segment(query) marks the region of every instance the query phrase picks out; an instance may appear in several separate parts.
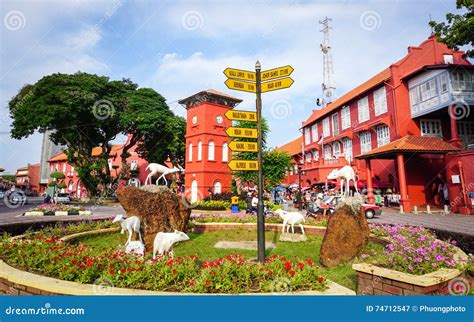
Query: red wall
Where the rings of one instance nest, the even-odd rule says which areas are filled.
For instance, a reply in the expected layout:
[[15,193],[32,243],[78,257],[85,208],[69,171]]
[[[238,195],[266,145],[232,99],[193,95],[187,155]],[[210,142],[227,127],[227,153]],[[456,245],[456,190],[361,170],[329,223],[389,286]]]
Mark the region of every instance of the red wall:
[[[462,184],[453,184],[451,178],[452,175],[458,175],[460,174],[458,162],[462,163],[464,176],[463,177],[466,193],[474,192],[474,172],[471,167],[474,163],[474,151],[463,151],[465,152],[453,153],[448,154],[446,158],[446,174],[450,201],[453,212],[459,212],[459,208],[465,206],[461,185]],[[474,214],[471,200],[468,199],[467,205],[470,209],[471,214]]]

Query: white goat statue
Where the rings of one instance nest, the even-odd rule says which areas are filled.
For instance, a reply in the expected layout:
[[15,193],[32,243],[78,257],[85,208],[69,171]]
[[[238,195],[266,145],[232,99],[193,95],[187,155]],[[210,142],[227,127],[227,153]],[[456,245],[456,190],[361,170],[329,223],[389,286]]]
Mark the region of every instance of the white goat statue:
[[298,224],[301,229],[303,235],[305,235],[305,233],[302,222],[306,222],[304,217],[301,213],[297,212],[287,212],[281,209],[278,209],[274,212],[277,214],[283,219],[283,224],[282,233],[285,233],[285,227],[287,227],[287,232],[289,232],[290,225],[291,227],[293,235],[294,233],[294,224]]
[[143,257],[144,255],[145,248],[143,243],[140,241],[130,241],[126,247],[125,249],[125,253],[132,253],[139,256]]
[[122,214],[118,215],[113,219],[113,223],[118,222],[120,222],[121,228],[121,234],[124,234],[126,230],[128,233],[128,239],[125,245],[128,245],[131,241],[132,236],[133,232],[137,233],[141,242],[143,243],[142,234],[141,236],[140,227],[140,219],[136,216],[129,217],[125,219],[124,218]]
[[[358,193],[357,184],[354,171],[352,167],[348,165],[346,165],[340,169],[331,171],[327,177],[327,179],[340,180],[340,185],[341,195],[348,196],[349,196],[350,187],[350,183],[351,179],[354,183],[354,186],[357,193]],[[344,188],[344,182],[346,186],[345,190]]]
[[160,174],[161,174],[158,178],[155,183],[157,186],[160,179],[163,178],[166,186],[168,183],[166,179],[166,175],[167,175],[178,172],[184,172],[184,170],[181,166],[170,168],[166,166],[160,164],[154,163],[150,163],[145,169],[150,171],[145,181],[145,186],[149,181],[149,184],[152,184],[152,179],[155,175]]
[[160,259],[166,251],[169,258],[173,258],[173,245],[178,242],[183,241],[189,240],[189,237],[183,232],[175,230],[174,232],[170,233],[159,232],[156,236],[154,240],[153,251],[153,259],[156,259],[157,252]]

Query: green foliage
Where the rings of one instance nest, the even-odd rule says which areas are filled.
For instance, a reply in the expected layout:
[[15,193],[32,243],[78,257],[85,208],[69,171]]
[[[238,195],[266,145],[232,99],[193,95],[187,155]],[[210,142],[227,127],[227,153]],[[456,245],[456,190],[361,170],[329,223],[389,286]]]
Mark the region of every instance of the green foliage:
[[51,178],[56,179],[64,179],[65,177],[64,173],[57,171],[55,171],[50,174],[50,176]]
[[15,175],[5,174],[4,175],[0,175],[1,179],[2,177],[4,181],[9,181],[7,182],[13,183],[17,180],[16,179]]
[[465,9],[466,11],[462,14],[446,13],[446,22],[437,23],[436,21],[430,21],[429,24],[434,30],[435,35],[437,36],[438,40],[444,43],[449,47],[458,50],[460,46],[469,45],[472,47],[465,52],[468,57],[474,57],[474,51],[472,48],[474,45],[474,0],[456,0],[456,9]]
[[[37,131],[41,133],[51,129],[50,137],[54,143],[65,146],[68,160],[76,169],[81,180],[90,195],[96,195],[98,186],[106,186],[112,182],[107,160],[112,148],[111,142],[119,135],[129,135],[129,140],[122,150],[123,171],[129,170],[126,166],[130,148],[137,144],[139,155],[151,162],[163,162],[169,156],[176,164],[184,159],[184,120],[172,113],[162,96],[150,88],[140,88],[128,79],[113,81],[106,77],[79,72],[75,74],[54,74],[44,77],[33,85],[25,85],[9,103],[10,116],[13,120],[11,131],[12,138],[19,139],[25,138]],[[93,147],[102,147],[101,153],[97,156],[92,155]],[[127,171],[119,174],[124,180],[129,178]]]
[[67,186],[65,182],[63,181],[59,183],[58,186],[59,189],[63,189],[67,188]]
[[[269,130],[268,123],[262,117],[263,152],[262,156],[264,183],[265,189],[270,189],[273,187],[278,186],[285,177],[287,169],[291,166],[291,156],[285,151],[279,151],[275,149],[268,149],[266,146],[266,140]],[[248,182],[257,184],[258,176],[258,172],[254,171],[235,171],[234,174],[242,182]],[[257,153],[253,152],[241,152],[232,157],[233,159],[248,160],[257,160]],[[236,126],[246,128],[256,128],[256,122],[237,122]],[[255,139],[236,139],[236,141],[255,141]]]
[[217,200],[207,201],[201,200],[203,201],[198,201],[192,204],[192,208],[194,208],[200,210],[225,210],[231,207],[231,203],[227,201]]

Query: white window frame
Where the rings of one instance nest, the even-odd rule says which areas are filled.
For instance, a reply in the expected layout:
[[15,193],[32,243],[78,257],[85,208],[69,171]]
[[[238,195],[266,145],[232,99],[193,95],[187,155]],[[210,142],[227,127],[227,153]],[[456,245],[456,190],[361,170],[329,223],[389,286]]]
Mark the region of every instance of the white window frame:
[[305,127],[304,130],[305,145],[309,145],[311,142],[311,136],[310,129],[309,127]]
[[358,108],[358,119],[359,123],[361,123],[369,120],[370,116],[369,109],[369,105],[368,98],[366,95],[365,97],[359,100],[358,100],[357,104]]
[[350,107],[348,106],[341,108],[341,127],[343,130],[349,128],[350,128],[351,124]]
[[387,87],[383,86],[382,87],[378,89],[373,92],[374,104],[375,116],[377,116],[387,112],[387,101],[386,88]]
[[386,125],[380,125],[376,127],[377,139],[377,146],[380,147],[389,143],[390,143],[390,130],[388,126]]
[[341,145],[339,141],[334,141],[332,145],[333,157],[335,158],[339,158],[337,157],[341,156]]
[[338,113],[334,113],[331,117],[332,128],[332,132],[334,136],[339,134],[339,122]]
[[325,117],[327,118],[323,119],[322,128],[323,126],[323,137],[329,137],[330,135],[330,130],[329,117]]
[[443,136],[442,131],[442,125],[440,120],[438,119],[420,119],[420,132],[421,136],[434,136],[441,137]]
[[435,78],[433,78],[429,80],[420,85],[420,101],[423,102],[432,99],[432,98],[437,96],[437,83]]
[[305,157],[306,163],[311,163],[312,159],[312,157],[311,153],[305,153]]
[[202,141],[199,141],[198,144],[198,151],[197,160],[200,161],[202,160]]
[[222,161],[224,162],[228,162],[228,145],[227,143],[223,143],[222,150]]
[[371,139],[371,133],[368,131],[364,131],[364,132],[359,133],[361,154],[363,154],[372,150]]
[[221,194],[222,192],[222,183],[221,185],[220,181],[215,181],[213,187],[213,193],[216,194]]
[[327,160],[332,159],[332,146],[328,144],[329,145],[324,145],[323,151],[324,159]]
[[312,140],[312,142],[317,142],[319,140],[318,131],[317,123],[316,123],[311,126]]
[[192,162],[193,160],[193,145],[194,144],[190,143],[188,149],[188,162]]
[[211,161],[215,161],[215,145],[214,141],[210,140],[208,143],[208,160]]
[[343,145],[343,154],[347,161],[352,162],[353,158],[353,151],[352,144],[352,140],[348,138],[344,138],[342,141]]
[[315,161],[319,161],[319,150],[313,150],[313,160]]
[[136,170],[138,167],[138,160],[131,160],[130,169],[131,170]]

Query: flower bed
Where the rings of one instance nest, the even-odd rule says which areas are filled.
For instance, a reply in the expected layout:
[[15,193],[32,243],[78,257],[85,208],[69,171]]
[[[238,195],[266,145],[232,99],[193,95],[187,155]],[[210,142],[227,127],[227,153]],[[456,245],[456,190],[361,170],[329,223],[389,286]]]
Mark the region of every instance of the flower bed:
[[[231,202],[222,200],[202,200],[192,204],[192,208],[198,210],[223,211],[231,208]],[[282,209],[282,206],[274,204],[268,201],[265,201],[265,205],[267,206],[269,210],[274,211],[278,209]],[[247,204],[242,200],[238,205],[240,210],[247,209]]]
[[90,211],[86,211],[84,207],[73,206],[69,205],[61,204],[41,204],[34,208],[28,210],[24,215],[27,216],[56,216],[79,215],[90,215],[91,213]]
[[[377,238],[383,239],[386,244],[384,251],[367,250],[358,257],[361,263],[357,263],[352,266],[356,271],[358,284],[357,294],[368,295],[408,295],[441,294],[453,293],[452,285],[462,283],[468,290],[470,281],[459,276],[469,260],[465,253],[455,246],[457,242],[453,241],[446,242],[436,239],[435,235],[427,229],[422,227],[412,227],[404,225],[390,225],[370,224],[372,234]],[[454,283],[457,279],[461,279]]]
[[239,255],[230,255],[211,261],[201,261],[194,256],[180,257],[174,260],[151,261],[143,259],[132,254],[126,254],[114,247],[100,247],[90,246],[80,243],[75,245],[64,242],[57,237],[66,233],[59,228],[18,239],[12,239],[5,236],[1,241],[0,252],[3,260],[14,267],[67,281],[73,281],[81,283],[92,283],[98,279],[105,279],[115,286],[148,290],[189,292],[198,293],[278,292],[287,290],[289,284],[292,291],[310,290],[323,291],[327,288],[327,281],[322,275],[319,268],[311,260],[294,258],[290,260],[280,256],[271,256],[264,264],[247,261]]
[[[225,214],[191,214],[190,220],[199,223],[256,223],[258,218],[254,215],[242,213],[227,213]],[[326,227],[327,223],[327,219],[323,218],[318,219],[310,218],[306,218],[305,226],[308,225]],[[265,217],[265,222],[270,224],[281,223],[283,222],[281,218],[278,215],[270,214]]]

